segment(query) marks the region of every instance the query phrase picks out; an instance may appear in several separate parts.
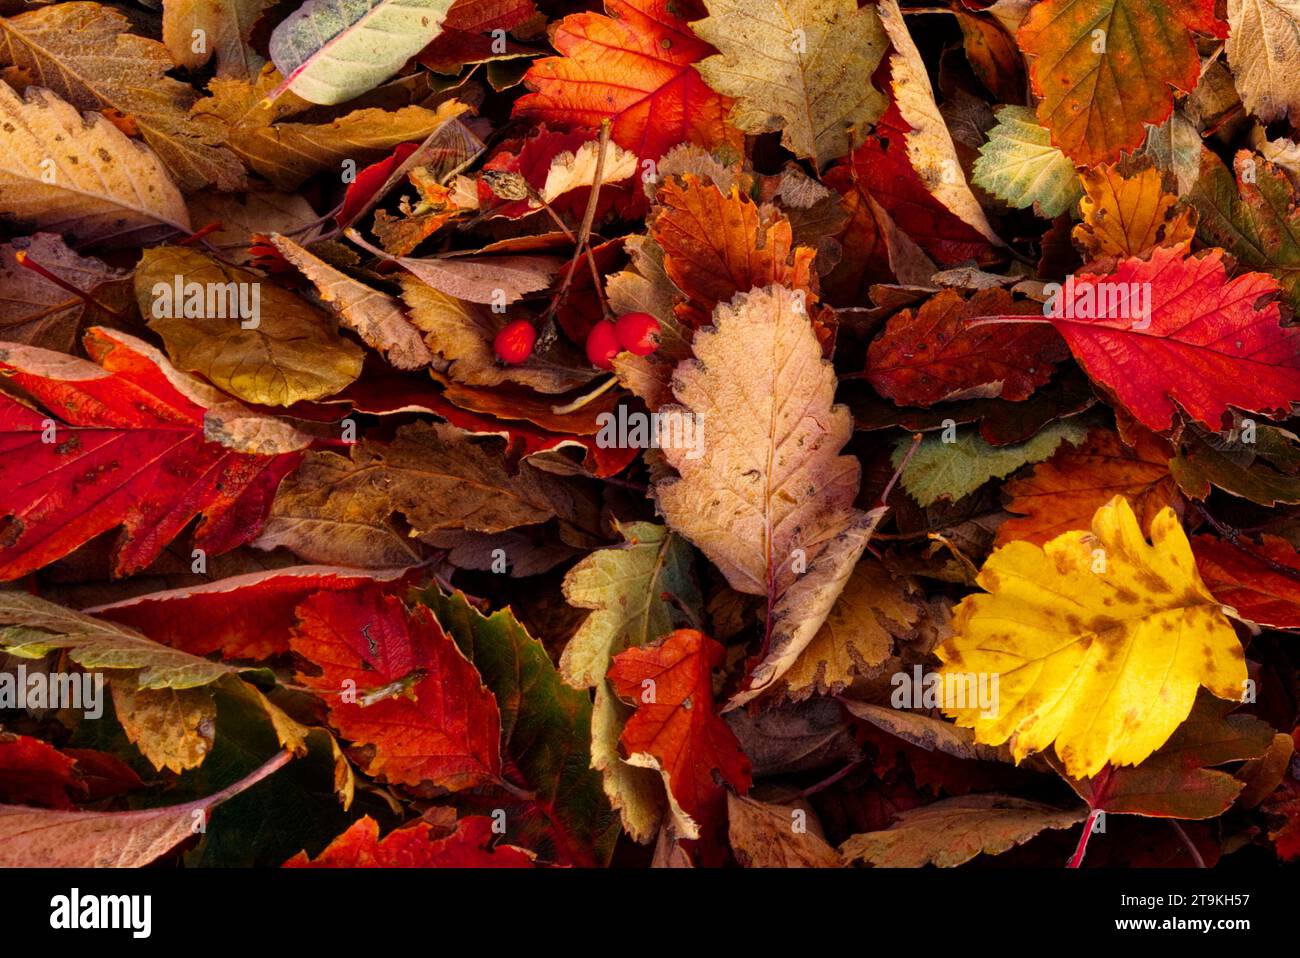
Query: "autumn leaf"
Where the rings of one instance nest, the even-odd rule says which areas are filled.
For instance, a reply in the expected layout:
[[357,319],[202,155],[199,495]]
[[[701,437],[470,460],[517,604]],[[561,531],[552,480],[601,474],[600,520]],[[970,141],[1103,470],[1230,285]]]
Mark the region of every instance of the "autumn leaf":
[[1082,194],[1079,179],[1072,164],[1059,149],[1051,144],[1050,131],[1035,122],[1033,111],[1025,107],[1003,106],[997,112],[997,122],[973,167],[973,182],[1016,209],[1032,207],[1044,217],[1056,217],[1070,209]]
[[694,0],[673,6],[658,0],[608,0],[605,7],[609,16],[588,12],[569,15],[556,25],[549,39],[561,56],[544,58],[532,64],[524,79],[533,92],[519,98],[512,109],[515,116],[569,126],[595,128],[605,119],[611,120],[611,137],[616,144],[644,159],[656,160],[673,146],[686,141],[710,148],[722,145],[739,146],[740,135],[725,122],[731,101],[709,89],[693,65],[713,51],[691,32],[686,21],[704,15]]
[[1131,504],[1143,530],[1149,530],[1156,515],[1168,506],[1175,506],[1179,500],[1177,487],[1169,469],[1170,449],[1159,437],[1138,429],[1133,446],[1124,443],[1118,434],[1096,428],[1078,445],[1062,447],[1052,458],[1035,466],[1030,475],[1010,480],[1003,489],[1008,497],[1007,509],[1016,515],[998,527],[996,546],[1019,540],[1041,546],[1063,532],[1090,528],[1094,512],[1119,494]]
[[627,648],[641,647],[671,633],[681,616],[677,603],[698,615],[702,599],[692,574],[690,549],[680,537],[653,523],[638,522],[619,528],[625,543],[591,553],[568,572],[564,581],[564,595],[572,606],[594,610],[565,646],[559,665],[564,680],[578,689],[595,688],[592,718],[592,765],[603,774],[605,791],[613,807],[621,812],[624,830],[639,842],[648,842],[658,832],[663,803],[657,776],[648,770],[623,762],[618,753],[618,739],[632,711],[618,699],[606,678],[612,659]]
[[343,737],[373,750],[373,756],[362,763],[367,773],[396,783],[417,784],[425,780],[453,791],[496,780],[500,774],[500,716],[495,699],[483,685],[476,669],[457,648],[427,608],[406,609],[399,598],[374,590],[315,593],[297,608],[299,622],[291,639],[292,650],[317,669],[317,674],[299,673],[299,682],[322,693],[329,705],[330,721]]
[[1228,0],[1227,13],[1229,28],[1225,51],[1245,107],[1262,121],[1269,122],[1291,115],[1292,119],[1300,115],[1300,97],[1288,79],[1300,64],[1300,6],[1292,0]]
[[[112,268],[96,258],[79,256],[56,234],[39,233],[17,239],[0,246],[0,281],[6,292],[0,303],[0,339],[68,353],[74,349],[83,327],[104,322],[111,316],[110,311],[125,309],[130,301],[127,271]],[[88,301],[20,263],[18,253],[55,272],[58,277],[91,297]]]
[[368,816],[362,816],[313,859],[301,852],[283,864],[288,868],[534,868],[534,856],[531,852],[511,845],[496,845],[492,819],[484,816],[469,816],[459,820],[454,831],[445,837],[436,838],[428,823],[422,822],[394,830],[380,839],[378,822]]
[[1278,285],[1265,274],[1249,273],[1226,281],[1222,252],[1215,250],[1190,258],[1177,248],[1156,248],[1148,260],[1126,258],[1110,275],[1080,274],[1047,313],[1086,372],[1149,430],[1169,430],[1177,407],[1201,424],[1216,430],[1229,406],[1253,412],[1289,411],[1292,400],[1300,399],[1300,361],[1295,330],[1281,326],[1278,305],[1265,299]]
[[841,867],[842,862],[838,854],[819,836],[804,828],[795,828],[798,813],[807,814],[801,809],[791,809],[767,804],[728,792],[729,840],[741,864],[746,867],[772,868],[809,867],[828,868]]
[[1075,163],[1089,166],[1118,159],[1121,151],[1141,144],[1146,124],[1161,124],[1173,110],[1173,90],[1192,91],[1201,72],[1193,35],[1198,32],[1222,39],[1227,36],[1226,26],[1214,16],[1213,4],[1205,0],[1172,3],[1167,0],[1047,0],[1032,7],[1019,29],[1017,39],[1028,58],[1034,92],[1042,98],[1036,110],[1040,123],[1051,131],[1052,141]]
[[1300,556],[1287,540],[1273,535],[1263,535],[1258,544],[1245,539],[1222,539],[1200,534],[1191,541],[1199,572],[1212,594],[1239,617],[1262,626],[1277,628],[1300,628]]
[[[121,576],[145,567],[196,517],[203,516],[194,533],[194,546],[214,556],[256,538],[280,480],[296,467],[309,440],[286,424],[243,408],[213,389],[174,369],[156,350],[125,334],[95,327],[86,334],[85,346],[95,363],[31,347],[10,345],[0,351],[0,365],[10,386],[29,400],[0,395],[0,447],[6,454],[0,467],[0,511],[8,516],[6,543],[0,551],[0,578],[11,580],[61,557],[101,533],[122,526],[112,569]],[[90,479],[74,483],[66,471],[72,463]],[[27,485],[20,477],[34,473],[41,478]]]
[[[1237,637],[1198,574],[1191,548],[1171,508],[1156,515],[1148,543],[1127,500],[1117,497],[1095,513],[1090,531],[1065,532],[1042,547],[1015,541],[994,552],[982,569],[977,583],[988,592],[965,598],[956,610],[953,637],[937,649],[945,676],[999,675],[998,702],[995,714],[950,699],[943,709],[962,726],[975,728],[977,741],[998,745],[1009,740],[1018,761],[1051,745],[1071,776],[1089,778],[1108,765],[1138,765],[1165,743],[1190,712],[1199,686],[1224,699],[1241,700],[1246,676],[1243,652]],[[1170,642],[1169,636],[1196,635],[1201,641]]]
[[627,722],[619,740],[630,764],[662,772],[670,795],[674,830],[678,838],[701,840],[706,849],[718,840],[726,809],[726,790],[714,781],[715,769],[725,783],[743,794],[751,784],[751,767],[735,736],[713,707],[712,670],[723,663],[724,647],[696,630],[684,629],[669,634],[651,645],[628,649],[615,656],[607,677],[622,700],[636,705],[636,712]]
[[902,813],[888,830],[854,835],[840,847],[840,854],[849,862],[863,860],[877,867],[921,867],[929,863],[943,868],[961,865],[981,854],[996,855],[1027,841],[1044,830],[1067,828],[1084,819],[1082,811],[1061,809],[1016,797],[985,794],[950,798]]
[[1176,247],[1188,245],[1194,235],[1197,219],[1195,209],[1180,202],[1167,188],[1165,178],[1155,166],[1148,163],[1125,166],[1105,164],[1083,172],[1082,181],[1086,195],[1081,204],[1083,222],[1074,228],[1072,235],[1087,259],[1092,260],[1105,256],[1126,257],[1143,255],[1157,246]]
[[248,45],[251,35],[260,18],[273,5],[271,0],[232,0],[222,3],[206,3],[201,0],[168,0],[163,4],[162,39],[176,64],[193,69],[202,67],[215,56],[217,76],[250,79],[256,76],[265,61]]
[[853,145],[849,129],[867,127],[883,113],[886,99],[868,81],[885,51],[886,39],[873,6],[860,7],[851,0],[789,0],[778,5],[758,7],[733,0],[704,0],[709,16],[690,25],[695,34],[720,51],[698,64],[700,74],[713,90],[735,100],[729,120],[748,134],[781,129],[783,145],[797,156],[810,158],[817,169],[848,153]]
[[1041,305],[1033,302],[1013,303],[1011,295],[1000,289],[979,290],[969,301],[953,290],[944,290],[925,302],[915,313],[907,309],[890,318],[882,334],[871,343],[868,354],[867,378],[878,391],[899,405],[928,407],[942,401],[999,397],[1012,401],[1022,401],[1051,379],[1057,363],[1068,355],[1056,332],[1039,325],[972,325],[971,321],[982,316],[1015,315],[1041,315]]
[[[190,371],[202,374],[208,381],[239,399],[259,405],[282,406],[334,395],[356,379],[361,372],[362,352],[354,343],[339,336],[331,317],[297,296],[245,269],[228,266],[198,250],[164,245],[146,251],[135,273],[135,293],[141,312],[165,344],[173,362]],[[210,292],[214,287],[224,293],[219,303],[210,304]]]
[[191,87],[165,75],[174,65],[166,47],[157,41],[131,34],[129,21],[121,12],[97,2],[75,2],[47,5],[0,21],[0,64],[28,74],[78,110],[113,111],[129,118],[181,187],[189,192],[210,184],[227,191],[247,186],[246,174],[237,156],[223,145],[221,127],[203,116],[189,114],[198,97]]
[[[0,193],[8,215],[35,230],[57,230],[79,244],[93,244],[146,242],[189,230],[189,217],[183,199],[158,158],[148,147],[130,140],[102,116],[91,115],[85,120],[77,109],[47,90],[31,89],[22,98],[0,82],[0,141],[4,146],[0,161]],[[56,149],[55,145],[67,141],[68,147]]]
[[[714,311],[714,328],[696,333],[693,359],[679,365],[672,388],[686,411],[700,418],[708,432],[700,455],[682,445],[662,449],[666,459],[681,475],[657,482],[655,494],[669,527],[683,535],[721,569],[733,589],[767,598],[769,613],[762,660],[751,670],[750,687],[732,699],[733,707],[756,696],[790,667],[825,619],[881,516],[852,508],[860,477],[857,461],[839,454],[852,429],[847,408],[833,406],[834,372],[826,363],[801,300],[789,289],[777,286],[740,294]],[[738,378],[732,371],[743,367],[748,375]]]

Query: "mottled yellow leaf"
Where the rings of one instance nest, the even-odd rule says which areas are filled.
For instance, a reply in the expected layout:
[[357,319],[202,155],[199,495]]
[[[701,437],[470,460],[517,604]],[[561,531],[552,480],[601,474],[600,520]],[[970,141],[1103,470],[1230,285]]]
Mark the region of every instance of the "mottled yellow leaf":
[[1148,161],[1145,165],[1105,164],[1084,171],[1082,178],[1085,194],[1079,206],[1084,220],[1074,228],[1073,237],[1088,260],[1109,256],[1125,257],[1142,255],[1157,246],[1177,246],[1190,243],[1195,233],[1197,220],[1195,208],[1182,203],[1166,189],[1161,172]]

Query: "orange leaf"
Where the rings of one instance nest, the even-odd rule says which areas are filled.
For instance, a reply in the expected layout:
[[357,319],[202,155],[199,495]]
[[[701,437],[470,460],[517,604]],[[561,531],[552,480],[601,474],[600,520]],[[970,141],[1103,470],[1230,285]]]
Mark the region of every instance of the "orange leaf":
[[430,824],[422,822],[394,830],[380,840],[378,823],[368,815],[354,823],[312,860],[304,850],[285,862],[284,868],[534,868],[532,853],[512,845],[491,846],[494,838],[492,819],[485,816],[468,816],[457,821],[455,831],[443,838],[434,838]]
[[1083,172],[1082,180],[1086,196],[1080,201],[1084,221],[1074,228],[1073,236],[1088,260],[1108,256],[1139,256],[1158,246],[1176,247],[1188,245],[1196,232],[1196,209],[1184,205],[1166,189],[1161,172],[1148,161],[1143,165],[1130,169],[1125,164],[1099,166]]
[[1199,572],[1215,598],[1235,609],[1241,617],[1259,625],[1277,628],[1300,628],[1300,554],[1287,540],[1271,535],[1263,535],[1259,545],[1246,541],[1233,542],[1201,534],[1192,541]]

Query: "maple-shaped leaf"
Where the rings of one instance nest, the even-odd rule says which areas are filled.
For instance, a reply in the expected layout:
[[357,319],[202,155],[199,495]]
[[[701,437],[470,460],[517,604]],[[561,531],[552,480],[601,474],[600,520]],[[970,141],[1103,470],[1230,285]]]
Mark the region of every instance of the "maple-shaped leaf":
[[[56,234],[38,233],[32,236],[16,238],[0,247],[0,283],[6,292],[0,303],[0,339],[65,352],[73,352],[83,327],[108,321],[111,311],[121,312],[130,308],[130,272],[112,268],[98,259],[79,256]],[[17,256],[21,253],[91,297],[88,301],[20,263]]]
[[683,616],[675,602],[698,614],[703,600],[691,572],[691,551],[682,538],[653,523],[637,522],[618,527],[625,543],[591,553],[568,572],[563,585],[566,600],[574,606],[593,610],[567,643],[559,662],[564,680],[577,688],[594,687],[592,765],[603,774],[605,790],[614,808],[620,811],[625,831],[643,844],[658,834],[663,802],[657,775],[622,761],[618,752],[618,739],[632,710],[619,700],[605,677],[613,657],[627,648],[643,646],[666,636]]
[[1069,210],[1079,198],[1082,192],[1074,166],[1050,140],[1050,132],[1036,122],[1031,108],[1004,105],[997,112],[997,125],[990,131],[988,140],[981,148],[973,169],[973,183],[1015,208],[1034,207],[1043,217],[1054,218]]
[[1134,445],[1126,445],[1115,432],[1096,428],[1081,444],[1062,447],[1052,458],[1035,466],[1029,475],[1009,481],[1004,488],[1009,512],[1016,514],[998,527],[996,546],[1019,540],[1040,545],[1067,531],[1089,528],[1095,511],[1119,494],[1131,503],[1144,531],[1150,529],[1153,518],[1164,508],[1179,503],[1178,489],[1169,469],[1172,450],[1162,439],[1144,430],[1137,430]]
[[795,246],[790,222],[772,205],[759,206],[733,188],[729,195],[689,174],[666,181],[656,197],[661,207],[651,221],[650,233],[663,253],[663,272],[689,301],[675,307],[676,318],[693,330],[709,324],[716,306],[754,288],[776,284],[806,292],[809,304],[816,299],[816,275],[813,265],[817,250],[804,246]]
[[1300,331],[1280,325],[1279,304],[1266,298],[1279,290],[1274,279],[1262,273],[1248,273],[1227,281],[1222,250],[1211,250],[1197,257],[1187,257],[1182,249],[1158,247],[1147,260],[1129,257],[1108,275],[1081,274],[1059,292],[1044,310],[1086,372],[1149,430],[1169,430],[1178,407],[1209,429],[1218,429],[1229,407],[1261,413],[1289,412],[1292,402],[1300,399]]
[[981,854],[997,855],[1029,840],[1046,829],[1068,828],[1085,818],[1083,811],[1076,809],[1061,809],[1025,799],[995,794],[983,794],[951,798],[903,812],[889,829],[855,835],[840,845],[840,854],[849,862],[864,860],[878,867],[917,868],[930,864],[940,867],[952,867],[963,864]]
[[534,868],[534,853],[508,844],[495,844],[494,819],[484,816],[468,816],[458,820],[454,831],[444,837],[435,837],[431,826],[423,821],[396,829],[380,839],[378,823],[368,815],[357,820],[315,857],[309,858],[306,852],[300,852],[283,864],[287,868]]
[[1246,151],[1239,151],[1234,162],[1236,178],[1213,151],[1202,149],[1200,155],[1199,173],[1189,197],[1200,215],[1198,237],[1208,245],[1221,246],[1244,268],[1269,272],[1276,278],[1292,308],[1300,308],[1300,194],[1282,169]]
[[40,809],[0,804],[0,867],[91,868],[147,866],[195,835],[195,823],[207,824],[211,811],[277,772],[293,757],[288,752],[280,752],[254,771],[220,791],[187,803],[125,812]]
[[606,119],[611,121],[611,140],[642,158],[656,160],[678,143],[688,142],[709,148],[724,145],[740,147],[741,135],[725,121],[732,102],[708,87],[693,65],[714,51],[691,32],[686,22],[704,15],[696,0],[674,3],[663,0],[610,0],[604,5],[608,15],[589,12],[568,15],[551,30],[551,43],[562,56],[541,59],[532,65],[523,79],[533,91],[515,101],[512,115],[575,127],[597,128]]
[[1292,79],[1300,65],[1300,4],[1293,0],[1227,0],[1227,15],[1229,30],[1224,50],[1245,109],[1266,123],[1289,116],[1293,123],[1300,118],[1300,94]]
[[203,516],[194,533],[194,546],[210,554],[224,553],[256,537],[281,479],[298,465],[309,439],[282,422],[246,409],[210,387],[173,368],[157,350],[125,334],[97,327],[88,331],[83,344],[96,363],[32,347],[9,345],[0,350],[0,364],[9,392],[0,397],[0,514],[7,516],[4,548],[0,548],[0,579],[11,580],[59,559],[103,532],[122,526],[113,561],[113,573],[124,576],[147,566],[196,517]]
[[754,6],[741,0],[704,0],[709,16],[690,25],[695,33],[720,51],[698,64],[700,74],[713,90],[735,99],[729,120],[749,134],[781,129],[783,145],[797,156],[810,158],[817,169],[848,153],[852,147],[851,128],[866,128],[883,114],[886,99],[869,81],[887,46],[886,39],[874,6],[860,6],[853,0],[791,0],[778,4]]
[[620,741],[629,763],[661,771],[671,797],[676,837],[702,841],[706,858],[710,856],[709,848],[719,841],[726,808],[726,789],[715,780],[715,770],[721,780],[743,795],[751,785],[751,765],[733,731],[717,713],[713,704],[712,671],[724,663],[724,647],[697,630],[681,629],[650,645],[625,650],[614,658],[607,676],[617,694],[637,709],[624,728]]
[[669,527],[685,536],[720,569],[734,590],[767,598],[769,612],[765,640],[747,687],[731,700],[731,708],[757,696],[787,670],[823,623],[884,510],[866,513],[853,508],[861,474],[857,459],[839,454],[853,429],[848,408],[833,404],[836,380],[797,292],[776,285],[739,294],[715,310],[713,327],[697,332],[693,346],[696,358],[679,364],[672,383],[675,395],[705,437],[698,447],[682,442],[664,445],[663,456],[681,475],[656,482],[655,493]]
[[949,700],[943,710],[964,727],[973,727],[978,741],[995,745],[1010,740],[1017,761],[1052,744],[1070,776],[1085,778],[1097,774],[1105,765],[1138,765],[1165,743],[1190,712],[1201,685],[1223,699],[1240,700],[1245,693],[1246,669],[1241,643],[1198,574],[1191,548],[1172,508],[1156,515],[1148,543],[1128,502],[1119,496],[1095,512],[1090,531],[1065,532],[1042,547],[1014,541],[992,553],[976,580],[988,592],[967,597],[956,609],[953,637],[935,651],[944,663],[943,675],[970,682],[981,675],[998,674],[996,711]]
[[1242,538],[1222,539],[1207,535],[1198,535],[1192,542],[1199,572],[1210,590],[1225,606],[1231,607],[1240,618],[1271,628],[1300,628],[1300,553],[1286,540],[1278,536],[1264,534],[1257,543]]
[[1245,788],[1243,781],[1226,771],[1213,768],[1231,762],[1255,759],[1266,753],[1275,735],[1268,723],[1249,715],[1228,715],[1234,705],[1202,694],[1188,717],[1161,748],[1135,767],[1106,767],[1091,779],[1075,779],[1065,774],[1066,782],[1096,811],[1188,820],[1212,818],[1225,812]]
[[428,608],[420,606],[408,611],[400,599],[371,587],[348,592],[317,592],[297,607],[299,622],[290,641],[291,648],[320,673],[299,675],[300,683],[319,693],[328,705],[331,723],[344,738],[373,751],[362,763],[366,773],[396,783],[416,785],[427,781],[454,791],[500,779],[501,716],[495,698]]
[[190,115],[190,109],[200,98],[189,85],[164,75],[175,66],[165,46],[158,41],[128,33],[131,23],[122,12],[95,2],[69,2],[40,7],[0,21],[0,65],[12,67],[41,86],[45,86],[80,110],[114,111],[130,121],[184,189],[191,191],[210,185],[226,191],[248,187],[246,173],[237,156],[223,145],[220,125],[201,115]]
[[131,140],[100,114],[87,117],[46,89],[30,88],[22,98],[6,85],[0,84],[0,191],[6,214],[21,224],[37,230],[57,230],[76,243],[131,245],[189,231],[189,217],[183,198],[156,155],[147,146]]
[[889,319],[882,334],[869,345],[867,377],[872,386],[899,405],[928,407],[942,401],[998,397],[1013,401],[1023,400],[1051,379],[1057,363],[1069,355],[1056,332],[1040,324],[970,325],[970,321],[981,316],[1010,315],[1041,315],[1041,305],[1033,302],[1014,303],[1010,294],[1002,289],[979,290],[969,301],[953,290],[944,290],[925,302],[915,313],[906,309]]
[[1226,26],[1214,16],[1214,0],[1046,0],[1032,7],[1018,30],[1017,41],[1028,57],[1034,91],[1041,99],[1037,109],[1038,121],[1052,132],[1052,141],[1075,163],[1088,166],[1117,159],[1121,151],[1141,145],[1147,124],[1162,124],[1173,110],[1173,88],[1190,93],[1196,86],[1201,70],[1193,33],[1203,33],[1222,39],[1227,36]]
[[1107,256],[1123,257],[1141,256],[1157,246],[1177,247],[1189,244],[1195,233],[1197,218],[1195,209],[1182,202],[1168,190],[1172,182],[1148,160],[1144,163],[1124,164],[1103,164],[1083,172],[1082,181],[1086,195],[1079,206],[1084,221],[1074,228],[1072,235],[1087,260]]
[[507,839],[539,852],[547,861],[585,867],[608,864],[619,832],[618,819],[602,791],[600,774],[592,766],[592,705],[588,694],[565,684],[542,644],[528,633],[508,607],[486,616],[473,607],[461,592],[446,595],[434,587],[421,596],[479,672],[500,707],[502,746],[506,764],[503,775],[517,786],[512,795],[464,796],[466,805],[494,810],[507,805]]
[[406,585],[406,569],[366,572],[339,567],[319,566],[295,566],[229,577],[195,586],[156,592],[83,610],[89,614],[138,629],[153,640],[199,657],[219,652],[224,659],[260,660],[290,651],[290,634],[296,622],[295,610],[309,595],[323,591],[344,591],[379,586],[395,593]]
[[[354,342],[339,335],[334,318],[283,287],[261,281],[261,274],[225,264],[201,251],[179,246],[160,246],[145,251],[136,270],[134,281],[137,302],[151,329],[162,339],[174,364],[202,375],[215,386],[246,402],[269,406],[285,406],[335,395],[361,374],[363,352]],[[222,299],[217,309],[208,306],[207,290],[237,290],[238,294]],[[197,301],[185,288],[191,284],[203,291]],[[204,313],[202,321],[195,322],[194,310]],[[245,294],[256,288],[256,300]]]

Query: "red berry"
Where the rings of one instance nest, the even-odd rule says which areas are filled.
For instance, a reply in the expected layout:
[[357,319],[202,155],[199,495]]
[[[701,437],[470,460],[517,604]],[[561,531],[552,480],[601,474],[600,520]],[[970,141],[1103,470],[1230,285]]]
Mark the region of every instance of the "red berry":
[[603,320],[596,323],[588,334],[586,342],[586,354],[589,361],[598,368],[608,370],[612,369],[612,360],[622,349],[613,323]]
[[623,348],[639,356],[649,355],[657,349],[659,344],[660,323],[653,315],[643,312],[631,312],[619,316],[615,327],[618,340]]
[[494,350],[497,356],[502,362],[513,365],[523,363],[531,356],[536,339],[536,332],[529,320],[519,319],[509,323],[498,332],[494,340]]

